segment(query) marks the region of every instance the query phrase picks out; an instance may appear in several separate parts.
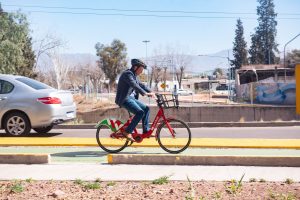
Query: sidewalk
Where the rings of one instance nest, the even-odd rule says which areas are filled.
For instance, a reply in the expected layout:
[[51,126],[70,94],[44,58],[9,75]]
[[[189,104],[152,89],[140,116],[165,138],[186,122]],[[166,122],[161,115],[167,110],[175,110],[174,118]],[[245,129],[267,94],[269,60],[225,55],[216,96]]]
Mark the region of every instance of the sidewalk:
[[300,182],[300,168],[288,167],[255,167],[233,166],[189,166],[163,165],[118,165],[96,164],[69,164],[57,164],[35,165],[14,165],[4,164],[0,165],[0,180],[13,180],[20,179],[24,180],[30,178],[34,180],[74,180],[78,179],[85,180],[93,180],[100,179],[104,181],[126,181],[130,180],[139,181],[150,181],[165,176],[170,176],[169,180],[180,180],[187,181],[187,176],[191,181],[210,180],[221,181],[234,179],[239,180],[245,173],[244,181],[249,181],[250,178],[254,178],[258,180],[263,179],[267,181],[284,181],[289,178],[296,182]]

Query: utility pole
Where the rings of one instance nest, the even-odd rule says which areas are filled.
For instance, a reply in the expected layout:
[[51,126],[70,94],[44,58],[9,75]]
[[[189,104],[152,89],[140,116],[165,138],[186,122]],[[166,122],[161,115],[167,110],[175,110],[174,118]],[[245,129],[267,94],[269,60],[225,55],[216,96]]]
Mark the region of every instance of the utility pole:
[[221,56],[205,55],[197,55],[200,56],[209,57],[222,58],[227,59],[228,63],[228,99],[229,101],[232,100],[231,97],[232,93],[231,80],[233,78],[232,73],[232,68],[231,70],[230,65],[229,50],[228,52],[228,56],[224,57],[226,56]]

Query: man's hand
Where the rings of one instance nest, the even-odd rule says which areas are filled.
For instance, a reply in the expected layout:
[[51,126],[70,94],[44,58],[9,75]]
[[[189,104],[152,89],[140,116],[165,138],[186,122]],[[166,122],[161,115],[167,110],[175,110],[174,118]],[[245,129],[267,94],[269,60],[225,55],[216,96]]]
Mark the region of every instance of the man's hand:
[[150,97],[154,98],[155,97],[155,93],[149,92],[151,93],[146,93],[147,96]]

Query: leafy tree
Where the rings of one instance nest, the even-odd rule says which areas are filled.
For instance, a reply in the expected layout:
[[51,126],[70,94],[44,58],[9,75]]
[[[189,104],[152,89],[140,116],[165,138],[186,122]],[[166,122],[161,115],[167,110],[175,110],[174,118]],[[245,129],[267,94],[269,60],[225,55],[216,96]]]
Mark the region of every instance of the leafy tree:
[[213,75],[219,76],[223,76],[224,74],[224,73],[223,69],[219,68],[216,68],[213,73]]
[[248,64],[247,53],[247,44],[244,38],[244,30],[242,22],[239,18],[237,21],[237,25],[236,26],[237,28],[235,32],[235,39],[233,45],[234,45],[233,50],[233,52],[234,60],[231,60],[231,65],[234,66],[235,69],[239,69],[242,65],[244,65]]
[[252,36],[252,44],[249,51],[250,57],[250,64],[272,64],[277,63],[279,59],[275,55],[275,53],[278,53],[278,45],[275,40],[277,32],[276,28],[277,22],[275,19],[277,15],[274,10],[275,6],[273,0],[258,0],[259,5],[257,8],[258,22],[258,26],[255,30],[257,31]]
[[0,4],[0,57],[0,73],[13,74],[18,74],[28,76],[34,76],[33,70],[32,70],[35,57],[32,48],[31,39],[29,36],[29,25],[27,19],[25,15],[18,12],[16,13],[7,13],[3,11]]
[[287,65],[293,65],[297,63],[300,63],[300,51],[299,49],[295,49],[293,50],[289,53],[287,55]]
[[264,63],[263,44],[262,46],[261,40],[260,40],[258,35],[256,33],[251,35],[251,45],[249,51],[250,56],[249,60],[250,64],[259,64]]
[[126,51],[127,49],[125,43],[122,43],[120,40],[116,39],[112,41],[111,45],[106,46],[98,42],[95,46],[97,54],[96,55],[100,58],[98,62],[99,67],[100,67],[106,76],[108,79],[109,77],[109,83],[111,87],[113,87],[117,77],[125,68],[126,70],[127,63],[126,58],[127,54]]
[[33,50],[32,49],[32,39],[31,37],[27,37],[26,40],[24,47],[22,50],[23,56],[24,56],[24,60],[23,65],[20,66],[18,71],[20,72],[17,74],[29,77],[34,78],[37,76],[37,73],[34,72],[33,67],[35,64],[35,55]]

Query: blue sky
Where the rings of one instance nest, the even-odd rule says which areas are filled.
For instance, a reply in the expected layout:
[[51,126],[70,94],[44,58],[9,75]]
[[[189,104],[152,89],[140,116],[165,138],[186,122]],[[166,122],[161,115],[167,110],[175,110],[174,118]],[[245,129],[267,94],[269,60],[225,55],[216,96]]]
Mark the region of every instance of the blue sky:
[[[151,40],[148,44],[148,56],[152,55],[154,49],[168,45],[173,46],[183,46],[186,51],[193,55],[214,53],[226,49],[231,49],[235,33],[237,18],[241,18],[244,26],[245,36],[249,48],[250,44],[250,34],[254,32],[257,22],[256,8],[258,4],[256,0],[109,0],[20,0],[0,0],[4,9],[8,11],[16,10],[20,8],[23,13],[27,14],[34,39],[42,37],[49,32],[68,42],[68,48],[65,52],[72,53],[88,53],[95,54],[95,50],[94,46],[98,42],[105,44],[109,44],[113,39],[117,38],[127,44],[128,58],[145,56],[145,44],[141,41],[146,40]],[[283,51],[284,44],[295,36],[300,33],[300,0],[274,0],[275,6],[275,10],[278,14],[277,41],[279,44],[279,50]],[[52,8],[24,7],[27,6],[59,7],[78,8],[109,9],[134,10],[163,11],[213,12],[228,12],[236,14],[203,13],[149,12],[143,11],[137,12],[133,11],[97,10],[69,10],[57,8]],[[195,16],[204,18],[177,17],[129,16],[114,15],[115,14],[138,15],[150,15]],[[295,49],[296,48],[300,49],[300,37],[288,45],[287,50]],[[97,13],[102,14],[114,14],[112,15],[101,15],[50,13],[44,13],[49,12]],[[42,12],[32,12],[34,11],[44,11]]]

